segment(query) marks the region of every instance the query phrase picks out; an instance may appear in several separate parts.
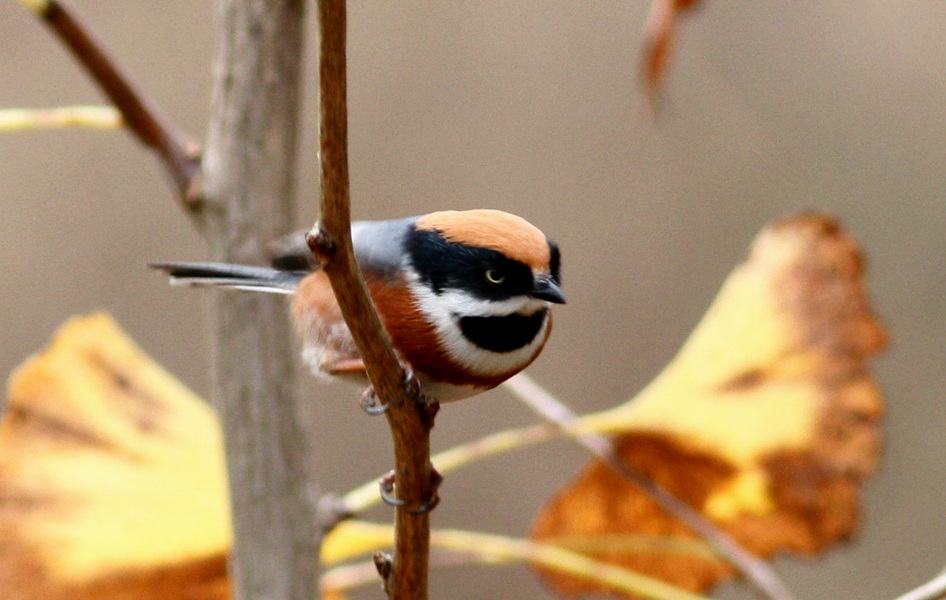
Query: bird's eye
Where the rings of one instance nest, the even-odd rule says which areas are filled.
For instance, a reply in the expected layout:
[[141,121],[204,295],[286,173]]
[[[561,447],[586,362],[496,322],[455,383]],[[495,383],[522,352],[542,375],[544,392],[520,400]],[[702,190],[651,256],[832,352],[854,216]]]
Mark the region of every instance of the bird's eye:
[[499,285],[503,283],[505,279],[505,277],[499,270],[495,269],[488,269],[485,273],[486,280],[490,283],[495,285]]

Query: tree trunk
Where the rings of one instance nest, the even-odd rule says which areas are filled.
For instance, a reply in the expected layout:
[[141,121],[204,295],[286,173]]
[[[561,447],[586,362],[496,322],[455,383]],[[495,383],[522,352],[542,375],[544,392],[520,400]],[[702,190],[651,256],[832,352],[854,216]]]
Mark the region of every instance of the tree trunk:
[[[213,400],[221,413],[225,434],[235,539],[230,564],[235,600],[317,599],[318,533],[313,506],[315,493],[307,487],[303,439],[292,396],[292,349],[284,299],[264,294],[221,293],[215,295]],[[215,261],[260,263],[264,243],[286,232],[291,224],[304,19],[304,0],[219,0],[212,112],[204,158],[206,229]]]

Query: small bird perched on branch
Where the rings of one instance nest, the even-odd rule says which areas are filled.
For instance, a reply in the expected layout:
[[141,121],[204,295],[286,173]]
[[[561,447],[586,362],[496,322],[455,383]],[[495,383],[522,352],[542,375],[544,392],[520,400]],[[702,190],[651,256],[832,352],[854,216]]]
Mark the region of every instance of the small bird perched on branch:
[[[356,222],[351,226],[354,251],[379,315],[401,359],[411,367],[421,384],[422,395],[442,402],[466,398],[493,388],[529,365],[540,353],[551,331],[550,305],[565,303],[560,287],[560,255],[557,245],[524,219],[500,210],[443,211],[404,219]],[[364,368],[325,273],[320,270],[306,243],[304,234],[300,233],[275,243],[271,268],[217,263],[159,263],[150,265],[168,273],[173,284],[222,287],[293,295],[291,311],[296,330],[302,341],[304,359],[316,374],[364,377]]]

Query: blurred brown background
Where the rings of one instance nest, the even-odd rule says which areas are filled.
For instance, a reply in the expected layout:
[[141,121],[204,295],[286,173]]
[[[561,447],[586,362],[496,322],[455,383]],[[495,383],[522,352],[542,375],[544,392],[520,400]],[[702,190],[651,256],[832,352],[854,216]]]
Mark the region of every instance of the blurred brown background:
[[[684,24],[660,120],[651,126],[637,119],[640,30],[647,10],[644,2],[350,2],[350,120],[354,212],[361,218],[394,217],[444,208],[498,207],[524,215],[563,246],[568,305],[558,311],[555,336],[530,373],[581,412],[607,407],[639,390],[671,358],[759,227],[774,217],[812,207],[834,212],[867,249],[875,304],[892,330],[893,345],[875,367],[889,398],[888,449],[882,472],[867,490],[865,526],[859,541],[816,562],[783,559],[777,564],[801,598],[889,598],[925,580],[946,564],[946,405],[944,398],[946,335],[946,4],[930,0],[849,3],[834,1],[708,3]],[[206,393],[208,364],[202,292],[173,289],[143,265],[150,260],[202,259],[206,251],[174,199],[162,169],[125,133],[68,131],[5,134],[0,139],[1,371],[6,374],[70,315],[107,308],[150,354],[198,391]],[[208,106],[213,9],[212,2],[74,1],[81,13],[170,117],[202,138]],[[449,476],[433,524],[525,535],[538,505],[586,459],[580,451],[561,443],[490,461]],[[96,103],[100,98],[58,43],[15,0],[0,0],[0,107]],[[313,385],[303,374],[299,384],[312,399],[312,458],[324,489],[344,491],[390,468],[386,426],[361,414],[351,388]],[[444,409],[434,432],[437,449],[534,418],[502,391]],[[546,598],[524,568],[454,569],[434,575],[432,598]],[[297,225],[313,222],[317,192],[314,56],[310,52]],[[373,588],[358,597],[380,598]]]

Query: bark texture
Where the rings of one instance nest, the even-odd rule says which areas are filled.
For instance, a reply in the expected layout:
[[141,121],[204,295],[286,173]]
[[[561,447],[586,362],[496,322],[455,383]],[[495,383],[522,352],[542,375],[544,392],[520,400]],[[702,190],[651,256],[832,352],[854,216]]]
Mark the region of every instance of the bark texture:
[[[230,565],[236,600],[310,600],[318,597],[317,578],[319,533],[314,521],[313,492],[306,483],[303,437],[296,418],[292,394],[292,349],[284,299],[257,294],[215,294],[214,334],[215,340],[213,398],[221,413],[225,434],[235,539]],[[212,112],[203,164],[205,181],[205,219],[214,259],[231,262],[261,263],[264,243],[286,232],[291,224],[304,15],[303,0],[219,0]]]

